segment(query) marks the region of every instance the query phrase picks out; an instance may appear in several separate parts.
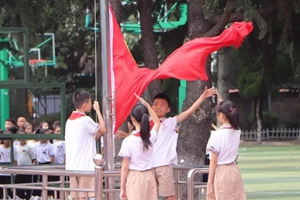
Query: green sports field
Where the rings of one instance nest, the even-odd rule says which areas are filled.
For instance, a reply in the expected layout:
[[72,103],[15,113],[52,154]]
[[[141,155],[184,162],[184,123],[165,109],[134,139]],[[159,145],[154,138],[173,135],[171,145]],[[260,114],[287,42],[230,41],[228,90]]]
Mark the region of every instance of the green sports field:
[[259,146],[255,145],[250,145],[246,143],[241,145],[239,153],[238,165],[241,171],[248,199],[263,200],[300,200],[300,145],[296,146],[290,145],[287,143],[284,144],[280,143],[275,143],[263,144]]

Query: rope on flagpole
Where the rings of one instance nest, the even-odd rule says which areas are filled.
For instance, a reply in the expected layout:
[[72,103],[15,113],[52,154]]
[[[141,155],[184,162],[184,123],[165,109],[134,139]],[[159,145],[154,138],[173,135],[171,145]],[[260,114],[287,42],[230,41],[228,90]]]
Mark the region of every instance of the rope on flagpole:
[[[98,64],[98,59],[97,52],[98,54],[97,47],[97,28],[96,30],[97,24],[97,17],[96,19],[97,11],[97,5],[96,0],[94,0],[94,28],[95,26],[94,35],[94,47],[95,49],[94,54],[95,72],[95,101],[98,101],[98,96],[97,98],[98,90],[98,68],[97,70]],[[101,136],[96,142],[96,146],[97,152],[101,154]],[[98,121],[97,114],[96,112],[95,120],[96,122]]]
[[[97,10],[96,6],[97,8],[96,0],[94,0],[94,28],[95,26],[94,35],[94,46],[95,50],[94,54],[95,70],[95,101],[99,100],[98,99],[97,97],[98,87],[98,82],[97,65],[98,61],[97,56],[97,33],[96,29],[97,23],[95,22],[97,22],[96,18]],[[97,117],[97,113],[96,116],[96,122],[98,121]]]

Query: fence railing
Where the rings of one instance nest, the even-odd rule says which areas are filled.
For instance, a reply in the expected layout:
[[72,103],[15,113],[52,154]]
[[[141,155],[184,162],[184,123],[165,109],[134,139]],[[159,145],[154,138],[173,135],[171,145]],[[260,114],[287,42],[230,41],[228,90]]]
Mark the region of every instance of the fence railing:
[[[121,174],[120,170],[109,171],[103,170],[102,165],[104,161],[102,157],[99,158],[95,157],[94,159],[95,167],[95,172],[89,171],[81,171],[65,170],[63,165],[59,166],[25,166],[23,167],[19,166],[2,168],[0,171],[1,174],[16,174],[37,175],[42,176],[42,182],[34,183],[12,184],[1,184],[0,187],[3,191],[4,196],[3,200],[6,200],[7,196],[7,189],[11,189],[13,191],[12,195],[12,199],[16,199],[16,189],[35,190],[40,190],[41,194],[42,200],[48,200],[48,191],[54,191],[54,199],[58,199],[58,192],[61,200],[68,200],[68,196],[69,192],[85,192],[87,197],[88,192],[95,192],[95,200],[100,200],[104,199],[109,200],[119,199],[117,195],[116,195],[120,190],[117,184]],[[182,172],[187,172],[194,168],[208,167],[203,165],[179,165],[177,166],[173,166],[175,178],[176,195],[176,199],[182,199],[182,186],[187,184],[187,181],[182,179],[182,177],[187,177],[186,175],[182,175]],[[64,178],[68,176],[76,176],[91,177],[95,177],[95,189],[84,189],[64,187],[69,183]],[[114,188],[109,188],[103,187],[103,178],[105,179],[110,178],[114,180],[116,184]],[[48,181],[48,176],[60,176],[59,181]]]
[[[262,140],[279,139],[296,139],[299,137],[300,131],[299,129],[266,129],[261,131],[261,138]],[[248,131],[242,131],[241,138],[242,140],[247,141],[253,141],[257,140],[257,130],[252,130]]]
[[207,185],[206,183],[198,182],[194,182],[194,178],[196,174],[201,174],[201,175],[205,174],[209,172],[209,169],[207,168],[195,168],[197,169],[192,169],[188,172],[187,179],[187,200],[194,200],[195,192],[194,190],[196,189],[200,190],[198,192],[199,200],[204,199],[206,199],[206,195]]

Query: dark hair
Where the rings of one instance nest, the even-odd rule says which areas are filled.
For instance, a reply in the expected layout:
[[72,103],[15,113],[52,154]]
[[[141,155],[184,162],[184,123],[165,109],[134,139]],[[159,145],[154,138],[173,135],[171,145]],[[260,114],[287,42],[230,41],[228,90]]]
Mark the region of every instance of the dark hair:
[[25,118],[25,119],[27,118],[23,115],[21,115],[16,119],[18,120],[20,118]]
[[13,126],[7,129],[9,130],[6,130],[12,133],[12,134],[16,134],[19,130],[18,126]]
[[135,130],[135,127],[131,119],[131,117],[128,117],[127,121],[133,126],[133,130]]
[[17,126],[16,120],[13,118],[8,118],[4,121],[10,122],[14,125]]
[[48,129],[44,129],[38,128],[35,132],[35,134],[45,134],[49,132],[49,130]]
[[171,102],[170,98],[167,94],[163,93],[159,93],[157,94],[156,94],[153,100],[154,101],[156,99],[163,99],[167,101],[168,105],[169,108],[171,106]]
[[239,129],[239,117],[238,112],[233,102],[228,100],[224,100],[226,101],[222,101],[217,107],[217,111],[222,113],[226,116],[229,121],[229,122],[234,129]]
[[[42,121],[41,123],[40,121],[39,128],[42,129],[43,124],[47,123],[48,125],[49,126],[49,123],[46,121]],[[51,127],[47,127],[49,128]]]
[[89,100],[90,98],[91,100],[91,94],[89,92],[85,91],[78,91],[74,93],[73,96],[72,100],[75,108],[77,109],[82,107],[80,106],[84,105],[83,104],[88,102]]
[[32,130],[33,128],[33,124],[32,124],[28,122],[24,125],[24,129],[25,128],[29,126],[32,126]]
[[131,112],[131,116],[139,123],[140,123],[141,128],[140,132],[141,138],[143,142],[143,151],[147,151],[150,145],[151,146],[153,145],[149,139],[150,130],[150,126],[148,112],[147,108],[144,105],[140,104],[136,104],[138,105],[134,106]]
[[55,130],[56,126],[61,126],[61,122],[59,120],[55,120],[57,121],[54,121],[52,126]]

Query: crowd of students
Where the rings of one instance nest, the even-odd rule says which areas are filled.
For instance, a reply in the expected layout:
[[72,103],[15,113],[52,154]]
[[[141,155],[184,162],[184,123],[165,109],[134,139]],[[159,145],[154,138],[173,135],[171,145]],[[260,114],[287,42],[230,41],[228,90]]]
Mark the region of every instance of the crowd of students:
[[[11,140],[0,140],[0,163],[11,163],[11,156],[10,158],[11,151],[11,146],[13,144],[14,160],[14,165],[17,166],[44,165],[45,164],[65,164],[65,156],[66,152],[65,141],[57,140],[16,140],[11,144]],[[19,116],[16,121],[14,118],[9,118],[5,120],[5,130],[1,130],[1,134],[60,134],[61,130],[60,121],[56,120],[50,128],[48,122],[44,121],[40,123],[41,124],[34,129],[33,124],[29,123],[24,116]],[[15,183],[23,183],[42,182],[41,177],[37,176],[27,175],[15,175]],[[40,196],[42,191],[30,190],[22,190],[18,189],[17,194],[18,198],[23,199],[30,199],[36,196]],[[0,184],[9,184],[11,178],[9,174],[0,174]],[[3,191],[1,188],[0,193],[0,199],[4,198],[3,197]],[[51,181],[57,180],[57,177],[49,177]],[[12,192],[8,190],[8,196],[12,197]],[[48,195],[53,195],[50,191]]]

